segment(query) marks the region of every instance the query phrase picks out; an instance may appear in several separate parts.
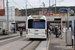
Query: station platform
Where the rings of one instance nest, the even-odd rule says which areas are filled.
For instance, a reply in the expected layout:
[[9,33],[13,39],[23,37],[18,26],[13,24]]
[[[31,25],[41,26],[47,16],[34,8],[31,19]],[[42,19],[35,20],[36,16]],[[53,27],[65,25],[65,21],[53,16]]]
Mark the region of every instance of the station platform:
[[[7,35],[1,35],[0,38],[1,39],[12,37],[21,35],[20,34],[18,30],[16,33],[14,33]],[[25,34],[25,32],[22,33]]]
[[49,35],[49,50],[74,50],[74,45],[73,47],[71,46],[66,46],[66,44],[65,33],[62,33],[62,40],[60,35],[59,38],[56,38],[56,35],[53,34]]

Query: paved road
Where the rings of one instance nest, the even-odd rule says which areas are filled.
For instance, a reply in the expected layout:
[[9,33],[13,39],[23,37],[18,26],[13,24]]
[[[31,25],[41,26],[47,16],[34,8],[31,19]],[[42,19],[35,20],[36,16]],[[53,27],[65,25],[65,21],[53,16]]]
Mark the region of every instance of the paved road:
[[[15,37],[3,40],[0,41],[1,44],[0,45],[0,50],[22,50],[28,49],[24,47],[27,46],[30,42],[31,44],[32,40],[26,39],[25,34],[23,36],[25,37],[21,37],[19,36]],[[65,46],[65,38],[64,40],[65,36],[65,34],[63,34],[63,36],[64,38],[62,40],[59,36],[59,38],[55,38],[55,35],[52,34],[50,37],[49,50],[65,50],[65,49],[62,47],[59,46]],[[35,50],[46,50],[48,46],[48,41],[46,40],[42,40],[40,44],[35,48]],[[30,43],[29,50],[30,48],[34,49],[35,46],[39,43],[39,40],[36,41],[35,39],[34,41],[31,45]],[[9,43],[5,43],[4,45],[1,45],[3,42],[7,42],[5,41],[10,41]],[[15,39],[17,40],[12,41],[9,40],[13,40],[11,39]],[[70,50],[73,50],[74,49],[71,49]],[[17,37],[18,39],[16,39]],[[18,34],[19,34],[19,33],[18,32]],[[23,49],[23,48],[24,48],[25,49]],[[67,50],[69,49],[66,49]]]
[[[28,49],[28,48],[24,48],[27,45],[32,41],[27,39],[25,37],[16,41],[0,46],[0,50],[21,50],[22,48],[24,48],[23,50]],[[47,43],[44,43],[48,41],[42,41],[41,44],[39,44],[36,50],[42,49],[41,50],[46,50],[47,47]],[[30,50],[31,48],[34,49],[35,46],[39,43],[39,40],[38,41],[35,41],[29,47]],[[41,47],[39,47],[40,45]],[[37,42],[37,43],[36,42]],[[43,46],[42,46],[43,45]]]
[[[22,50],[22,49],[25,50],[25,48],[24,47],[27,46],[28,44],[31,43],[32,40],[26,39],[25,34],[23,35],[24,37],[20,37],[21,36],[13,37],[13,38],[5,39],[0,41],[1,44],[0,44],[0,50]],[[47,47],[47,40],[42,40],[41,43],[39,43],[40,40],[34,40],[34,42],[30,45],[32,49],[33,48],[34,49],[35,46],[37,47],[35,48],[36,50],[40,50],[41,49],[41,50],[46,50]],[[13,39],[16,39],[16,40],[12,41]],[[9,42],[9,43],[4,43],[4,42]],[[39,43],[39,45],[38,46],[36,46]],[[18,38],[17,40],[16,38]],[[38,42],[36,43],[36,42]],[[9,41],[10,41],[10,42]],[[3,44],[2,43],[3,43]],[[24,49],[23,48],[24,48]],[[27,48],[26,49],[27,49]]]

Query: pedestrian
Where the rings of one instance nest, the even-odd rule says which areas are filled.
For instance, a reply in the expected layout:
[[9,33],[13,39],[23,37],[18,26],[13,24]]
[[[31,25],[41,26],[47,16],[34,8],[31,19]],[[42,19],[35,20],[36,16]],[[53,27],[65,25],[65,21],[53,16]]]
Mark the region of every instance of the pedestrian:
[[49,34],[51,35],[50,29],[48,29]]
[[11,31],[13,34],[13,28],[12,26]]
[[47,22],[47,39],[48,37],[48,30],[49,26]]
[[60,28],[59,27],[57,32],[59,37],[60,33]]
[[6,34],[9,35],[9,31],[7,30],[6,29]]
[[49,27],[51,28],[49,28],[52,34],[52,26]]
[[2,30],[3,34],[4,36],[5,34],[5,29]]
[[20,35],[22,38],[22,28],[20,28]]
[[15,26],[14,28],[14,34],[15,32]]
[[58,31],[56,26],[55,29],[56,38],[58,38],[58,34],[57,31]]

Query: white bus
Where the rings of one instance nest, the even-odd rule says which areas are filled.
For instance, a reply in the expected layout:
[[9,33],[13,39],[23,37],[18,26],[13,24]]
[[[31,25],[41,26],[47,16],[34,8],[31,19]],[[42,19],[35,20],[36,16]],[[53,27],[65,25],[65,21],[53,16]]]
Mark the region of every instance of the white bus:
[[27,19],[26,30],[26,38],[30,38],[28,39],[33,38],[38,38],[41,39],[39,38],[46,39],[47,37],[47,21],[45,16],[34,15],[30,15]]

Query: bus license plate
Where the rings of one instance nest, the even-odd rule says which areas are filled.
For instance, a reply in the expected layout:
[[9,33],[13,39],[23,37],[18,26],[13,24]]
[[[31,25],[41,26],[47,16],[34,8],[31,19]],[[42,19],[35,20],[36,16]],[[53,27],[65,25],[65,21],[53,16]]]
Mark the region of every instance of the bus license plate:
[[36,35],[38,35],[38,33],[33,34]]

